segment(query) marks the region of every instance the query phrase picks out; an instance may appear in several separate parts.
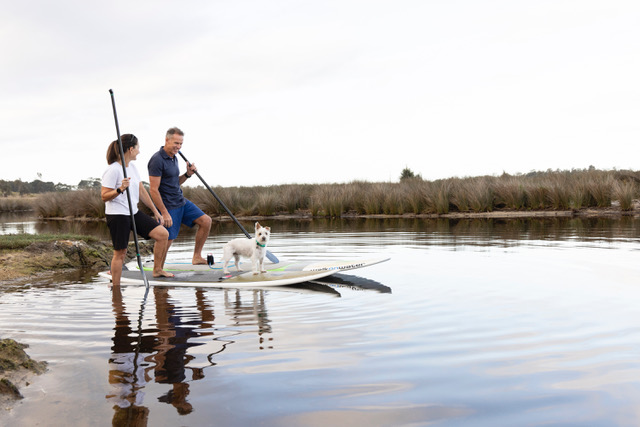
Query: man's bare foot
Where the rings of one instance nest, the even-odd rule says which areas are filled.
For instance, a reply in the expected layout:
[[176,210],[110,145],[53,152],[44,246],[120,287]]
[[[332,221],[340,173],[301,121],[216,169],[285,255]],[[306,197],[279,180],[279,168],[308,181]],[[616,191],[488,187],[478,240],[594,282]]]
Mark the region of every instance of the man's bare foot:
[[171,278],[175,276],[173,275],[175,274],[162,270],[157,272],[155,271],[153,272],[153,276],[154,278],[163,277]]
[[194,257],[192,260],[192,265],[205,265],[207,264],[207,260],[201,257]]

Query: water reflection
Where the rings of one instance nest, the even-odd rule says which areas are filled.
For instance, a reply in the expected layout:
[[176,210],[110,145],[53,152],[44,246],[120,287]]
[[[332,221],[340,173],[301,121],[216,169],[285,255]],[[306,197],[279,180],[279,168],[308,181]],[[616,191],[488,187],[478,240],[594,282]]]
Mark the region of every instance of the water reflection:
[[[532,241],[536,241],[543,245],[561,246],[567,242],[600,243],[604,242],[608,244],[632,241],[640,237],[640,219],[628,216],[617,218],[585,218],[581,217],[567,218],[477,219],[409,219],[401,218],[327,221],[324,225],[338,235],[344,229],[346,238],[367,235],[372,243],[378,243],[386,245],[419,245],[455,247],[464,246],[493,246],[508,247],[526,245],[530,246]],[[319,224],[315,224],[312,232],[317,232]]]
[[[112,307],[115,323],[109,365],[108,381],[112,390],[105,398],[113,404],[113,426],[147,426],[153,404],[145,399],[152,383],[167,385],[155,398],[158,402],[172,405],[178,415],[187,415],[195,411],[189,399],[191,391],[190,383],[205,379],[205,368],[217,366],[216,357],[244,334],[255,335],[257,350],[274,350],[273,332],[267,308],[265,289],[245,290],[216,290],[215,295],[222,295],[224,315],[217,325],[213,302],[209,300],[207,290],[194,288],[195,304],[184,303],[184,289],[176,299],[170,294],[177,289],[157,286],[146,291],[136,315],[126,307],[120,287],[111,287]],[[291,287],[284,287],[273,292],[302,292],[340,294],[336,289],[345,288],[391,293],[391,289],[375,281],[344,274],[336,274],[334,278],[323,279],[323,283],[307,283]],[[152,318],[150,327],[143,327],[143,320],[150,321],[145,315],[148,294],[153,296],[155,310],[147,310]],[[203,356],[192,349],[213,342],[218,343],[216,350]]]
[[[251,291],[251,299],[247,300],[242,299],[242,292],[239,290],[224,291],[224,305],[227,316],[233,320],[233,326],[236,328],[243,328],[248,327],[255,330],[258,336],[258,349],[265,350],[265,341],[270,342],[274,339],[262,336],[273,332],[270,325],[265,302],[265,295],[263,290],[255,290]],[[268,345],[266,348],[273,349],[273,345]]]
[[[157,398],[158,402],[172,405],[179,415],[188,415],[194,410],[189,400],[190,382],[205,379],[205,367],[215,366],[214,356],[226,349],[228,344],[233,343],[226,336],[214,337],[215,317],[212,303],[207,299],[205,289],[193,289],[196,301],[195,310],[183,307],[170,294],[171,288],[153,287],[151,292],[155,299],[154,327],[143,331],[142,324],[147,297],[146,293],[139,310],[137,324],[133,325],[132,319],[125,306],[120,287],[112,287],[112,304],[115,321],[113,342],[108,381],[113,391],[105,397],[114,404],[113,425],[147,426],[150,404],[145,405],[145,390],[150,382],[169,385],[169,389]],[[256,327],[260,349],[274,348],[269,344],[273,339],[264,336],[271,333],[263,291],[253,291],[251,300],[243,300],[240,291],[224,291],[225,314],[233,321],[231,327]],[[190,353],[190,348],[206,344],[201,337],[212,337],[223,342],[220,350],[207,355],[205,366],[196,366],[196,356]]]
[[37,218],[33,214],[21,213],[0,213],[0,234],[4,235],[7,234],[18,234],[22,233],[33,234],[35,231],[35,227]]
[[[328,245],[336,245],[355,236],[369,236],[370,242],[396,245],[410,243],[451,246],[466,245],[480,246],[489,245],[509,246],[520,245],[523,241],[560,242],[622,242],[640,238],[640,218],[623,216],[618,218],[589,218],[579,217],[496,219],[450,219],[391,218],[343,219],[283,220],[274,221],[271,227],[274,231],[272,243],[276,246],[287,237],[309,234],[326,233]],[[40,220],[33,215],[15,214],[0,214],[0,234],[33,233],[65,233],[86,234],[109,239],[108,229],[103,221],[76,221]],[[214,222],[210,236],[232,236],[239,233],[236,224],[224,221]],[[193,232],[189,228],[180,232],[188,239]],[[384,237],[392,233],[391,240]],[[247,222],[248,227],[253,225]]]
[[192,405],[186,400],[189,393],[189,385],[186,380],[189,373],[189,380],[194,381],[204,379],[204,369],[187,365],[195,358],[186,352],[191,347],[204,344],[191,342],[188,340],[201,336],[212,335],[212,332],[198,332],[197,329],[206,329],[210,328],[214,319],[213,311],[204,297],[202,290],[196,290],[195,294],[197,302],[198,317],[194,318],[187,312],[178,308],[171,300],[168,288],[160,287],[154,287],[156,323],[157,330],[155,350],[156,354],[146,359],[154,362],[154,377],[156,382],[163,384],[171,384],[171,388],[166,394],[158,398],[158,401],[173,405],[181,416],[188,414],[192,411]]
[[314,281],[313,283],[325,285],[340,295],[338,291],[340,289],[345,288],[356,291],[375,291],[381,293],[392,293],[391,288],[377,281],[363,277],[346,274],[337,273],[319,280]]
[[144,304],[141,306],[137,325],[135,331],[123,301],[121,287],[112,287],[112,304],[115,321],[112,354],[109,360],[109,374],[108,381],[113,391],[105,397],[114,404],[113,408],[115,412],[112,421],[112,425],[135,426],[146,426],[149,413],[149,409],[143,405],[145,384],[150,381],[148,364],[143,355],[152,353],[155,341],[153,336],[142,336],[141,326]]

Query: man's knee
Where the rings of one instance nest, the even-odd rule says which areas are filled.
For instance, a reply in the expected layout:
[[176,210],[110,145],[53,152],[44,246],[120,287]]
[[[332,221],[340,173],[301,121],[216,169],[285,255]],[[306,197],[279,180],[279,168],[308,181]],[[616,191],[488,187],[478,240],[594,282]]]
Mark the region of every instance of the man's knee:
[[211,227],[212,221],[211,217],[205,214],[201,216],[197,219],[194,222],[201,227]]

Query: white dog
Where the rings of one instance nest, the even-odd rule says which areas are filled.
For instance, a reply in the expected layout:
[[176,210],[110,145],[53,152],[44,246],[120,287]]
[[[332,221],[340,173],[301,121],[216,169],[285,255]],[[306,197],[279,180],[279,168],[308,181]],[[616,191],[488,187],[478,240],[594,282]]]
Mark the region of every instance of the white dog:
[[242,271],[239,264],[240,256],[250,258],[252,262],[253,274],[256,275],[260,272],[266,272],[263,267],[263,264],[266,253],[266,249],[270,236],[270,227],[262,227],[257,221],[255,224],[255,239],[241,238],[233,239],[223,246],[223,272],[229,275],[228,264],[232,257],[234,257],[237,271]]

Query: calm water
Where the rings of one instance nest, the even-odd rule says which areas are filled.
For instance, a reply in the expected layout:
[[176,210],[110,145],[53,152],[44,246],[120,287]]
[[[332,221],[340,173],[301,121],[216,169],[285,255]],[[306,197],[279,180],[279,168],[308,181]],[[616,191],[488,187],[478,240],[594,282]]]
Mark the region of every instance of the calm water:
[[[290,222],[264,222],[272,227],[271,251],[281,259],[345,258],[389,255],[391,261],[341,276],[341,285],[247,290],[152,288],[146,297],[144,287],[124,286],[119,293],[92,273],[64,276],[49,282],[0,288],[0,336],[29,344],[32,358],[49,361],[49,371],[22,390],[26,398],[8,413],[0,413],[0,425],[93,425],[199,426],[340,426],[507,426],[542,425],[637,426],[640,419],[640,220],[619,220],[454,221],[382,220]],[[81,225],[4,220],[0,232],[83,231]],[[231,223],[215,227],[206,248],[219,258],[221,243],[240,235]],[[169,253],[172,259],[189,259],[194,235],[184,231]],[[93,225],[96,235],[106,231]]]

